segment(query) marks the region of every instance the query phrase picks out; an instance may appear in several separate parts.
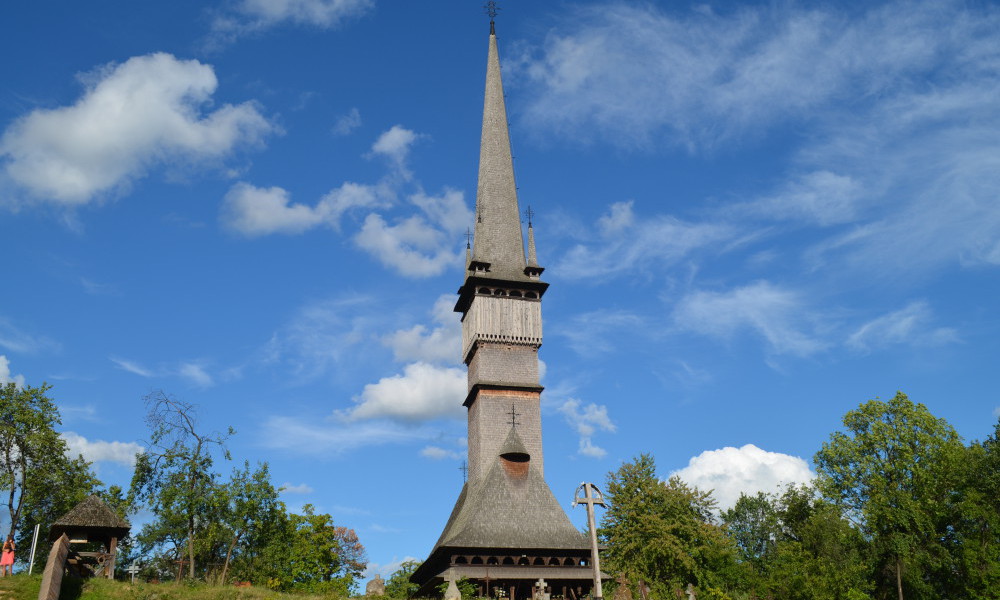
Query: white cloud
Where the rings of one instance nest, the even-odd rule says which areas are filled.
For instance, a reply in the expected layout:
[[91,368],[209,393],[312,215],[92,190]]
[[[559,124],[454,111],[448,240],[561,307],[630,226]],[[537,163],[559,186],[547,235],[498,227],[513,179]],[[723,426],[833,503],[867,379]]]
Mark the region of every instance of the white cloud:
[[393,269],[403,276],[415,278],[428,277],[440,274],[448,267],[460,264],[461,253],[447,249],[458,245],[448,242],[447,236],[419,215],[410,216],[394,225],[389,225],[380,215],[373,213],[367,216],[360,230],[354,238],[356,244],[377,259],[385,266]]
[[133,442],[106,441],[100,440],[91,441],[75,432],[65,432],[60,434],[67,445],[67,455],[71,457],[81,455],[89,462],[113,462],[129,467],[134,467],[136,454],[144,451],[142,446]]
[[358,448],[377,445],[407,443],[415,441],[432,439],[437,434],[421,429],[385,421],[370,421],[346,424],[334,421],[318,422],[314,419],[301,419],[288,416],[275,416],[266,420],[263,426],[262,444],[267,447],[284,450],[296,454],[320,457],[339,455]]
[[88,203],[101,194],[121,189],[144,174],[152,166],[165,163],[193,165],[225,157],[240,147],[256,143],[275,129],[251,102],[235,105],[226,104],[204,114],[200,108],[210,103],[218,82],[212,67],[193,60],[180,60],[165,52],[131,58],[120,65],[109,65],[85,77],[86,91],[75,105],[53,109],[37,109],[14,122],[0,139],[0,154],[5,160],[5,175],[36,199],[70,206]]
[[280,486],[282,493],[291,494],[312,494],[315,490],[307,484],[303,483],[295,485],[286,482]]
[[374,0],[238,0],[232,7],[233,12],[217,16],[212,26],[217,42],[231,41],[239,36],[257,32],[286,23],[329,29],[341,26],[344,22],[364,15],[374,7]]
[[584,406],[579,400],[570,398],[563,403],[558,409],[580,437],[579,444],[579,454],[595,458],[600,458],[606,455],[606,451],[592,443],[592,438],[597,431],[616,432],[616,427],[607,414],[607,406],[590,403]]
[[322,222],[322,215],[316,210],[301,204],[290,204],[289,192],[279,187],[260,188],[241,182],[234,185],[226,194],[223,206],[224,216],[223,221],[229,228],[249,236],[279,232],[284,233],[300,233]]
[[706,451],[695,457],[691,458],[687,467],[673,472],[669,476],[677,476],[689,484],[705,491],[712,490],[721,511],[734,506],[741,493],[754,496],[758,491],[771,492],[777,491],[780,486],[810,482],[815,476],[803,458],[785,454],[765,451],[752,444],[748,444],[739,448],[731,447]]
[[703,223],[688,223],[669,216],[635,217],[632,201],[612,203],[608,213],[600,218],[597,224],[599,237],[587,236],[588,241],[574,246],[559,261],[555,267],[563,277],[583,279],[626,275],[631,271],[655,265],[659,267],[668,266],[700,249],[726,249],[725,243],[735,238],[736,228],[725,224]]
[[825,343],[804,331],[805,326],[803,322],[808,320],[802,301],[796,293],[773,285],[764,280],[726,292],[714,292],[698,291],[681,298],[674,311],[673,318],[679,327],[702,334],[724,339],[731,338],[741,330],[748,329],[762,336],[774,353],[807,356],[820,351],[825,347]]
[[386,418],[406,422],[416,422],[439,418],[460,418],[464,416],[462,404],[467,391],[467,376],[463,369],[436,366],[418,362],[404,366],[403,374],[382,378],[376,383],[366,385],[360,396],[355,398],[356,406],[348,410],[337,412],[343,418],[352,421]]
[[359,110],[354,106],[350,111],[338,118],[331,130],[332,133],[337,136],[342,136],[350,134],[356,129],[361,126],[362,122],[361,116]]
[[460,453],[436,446],[430,445],[432,446],[427,446],[421,449],[420,454],[422,456],[433,460],[456,459],[463,457]]
[[4,355],[0,355],[0,387],[9,383],[14,383],[17,388],[23,388],[25,385],[25,378],[22,374],[12,375],[10,368],[10,363],[8,358]]
[[420,323],[408,329],[398,330],[384,337],[382,342],[391,348],[397,361],[408,362],[416,361],[430,363],[456,364],[460,361],[461,331],[461,323],[459,315],[453,311],[455,300],[454,295],[442,295],[435,301],[432,311],[432,317],[437,326],[430,330]]
[[371,151],[374,155],[380,155],[388,158],[394,165],[398,173],[405,179],[409,179],[411,175],[406,168],[406,162],[412,145],[420,136],[413,131],[405,128],[400,125],[395,125],[388,130],[382,133],[372,146]]
[[336,230],[340,229],[340,220],[345,213],[353,209],[383,207],[390,203],[381,187],[347,182],[325,194],[314,207],[291,202],[289,192],[280,187],[258,188],[243,181],[234,185],[226,194],[221,211],[221,219],[225,226],[231,230],[250,237],[277,233],[298,234],[321,225],[326,225]]
[[194,363],[182,363],[178,370],[178,374],[182,377],[188,380],[199,387],[210,387],[215,384],[213,378],[205,370],[201,365]]
[[926,301],[915,301],[901,309],[876,318],[864,324],[848,337],[846,343],[848,347],[858,351],[865,352],[897,344],[909,344],[923,346],[930,346],[959,341],[957,333],[953,328],[942,328],[928,329],[926,323],[932,319],[931,311]]

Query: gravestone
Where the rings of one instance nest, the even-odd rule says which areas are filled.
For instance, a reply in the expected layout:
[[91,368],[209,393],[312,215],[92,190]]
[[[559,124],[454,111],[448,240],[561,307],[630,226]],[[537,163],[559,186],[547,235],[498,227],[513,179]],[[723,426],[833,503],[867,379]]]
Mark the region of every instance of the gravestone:
[[613,596],[613,600],[633,600],[633,596],[629,584],[628,580],[624,573],[621,573],[616,580],[617,586]]
[[379,574],[376,574],[374,579],[370,581],[366,584],[366,596],[372,597],[373,596],[383,596],[385,593],[385,583]]

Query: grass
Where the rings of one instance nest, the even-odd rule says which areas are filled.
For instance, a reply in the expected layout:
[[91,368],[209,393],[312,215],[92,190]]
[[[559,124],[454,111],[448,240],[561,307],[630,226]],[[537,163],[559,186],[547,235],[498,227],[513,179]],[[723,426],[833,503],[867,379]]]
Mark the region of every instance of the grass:
[[[131,584],[127,582],[102,579],[92,579],[84,581],[67,577],[63,582],[59,600],[286,600],[344,600],[338,596],[276,592],[262,588],[243,588],[212,586],[202,583],[169,583],[155,584],[141,583]],[[0,600],[37,600],[41,582],[41,575],[17,575],[0,579]]]

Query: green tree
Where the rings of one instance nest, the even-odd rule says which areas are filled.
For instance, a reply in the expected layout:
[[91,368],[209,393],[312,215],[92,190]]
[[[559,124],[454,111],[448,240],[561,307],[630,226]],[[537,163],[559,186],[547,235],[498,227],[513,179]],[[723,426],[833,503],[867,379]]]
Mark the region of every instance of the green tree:
[[781,536],[780,523],[775,498],[763,492],[759,492],[753,496],[742,494],[735,505],[731,508],[722,512],[721,517],[728,534],[734,541],[739,551],[739,557],[758,576],[763,574]]
[[228,461],[230,457],[225,445],[226,440],[236,432],[230,427],[226,434],[202,432],[198,426],[195,406],[158,390],[146,396],[145,400],[148,411],[146,421],[151,433],[144,452],[138,455],[130,491],[130,501],[147,503],[157,518],[145,527],[139,537],[146,548],[170,546],[179,558],[186,545],[189,577],[194,579],[196,570],[196,550],[201,534],[215,523],[213,510],[218,504],[214,497],[220,490],[212,469],[214,462],[213,452],[220,452]]
[[884,597],[894,591],[899,600],[904,600],[904,592],[912,598],[936,598],[934,584],[952,579],[954,571],[946,540],[949,535],[947,521],[958,472],[956,462],[963,456],[964,447],[954,429],[944,420],[933,416],[923,404],[915,404],[900,391],[891,401],[871,400],[844,416],[845,432],[834,432],[816,456],[819,488],[826,497],[846,511],[870,541],[878,589]]
[[948,540],[956,557],[955,566],[958,581],[962,582],[959,592],[973,599],[995,598],[1000,585],[1000,420],[995,425],[993,434],[984,441],[971,444],[959,464],[963,483],[956,494],[953,515],[953,535]]
[[[0,488],[6,492],[5,497],[10,523],[10,534],[15,534],[19,548],[30,548],[34,525],[39,523],[45,528],[93,492],[100,484],[87,461],[81,457],[69,458],[67,444],[55,429],[62,423],[57,407],[47,393],[52,387],[48,385],[20,387],[11,381],[0,386]],[[47,542],[40,538],[43,546],[36,554],[36,560],[44,561]]]
[[221,526],[227,531],[228,543],[220,581],[226,583],[230,563],[235,553],[240,551],[241,542],[261,543],[264,539],[269,527],[284,509],[278,498],[278,491],[271,482],[268,463],[259,464],[256,470],[251,471],[249,463],[245,462],[242,469],[234,469],[232,476],[219,495],[222,505],[219,510]]
[[345,596],[349,595],[366,563],[365,551],[353,529],[335,526],[330,514],[316,514],[313,506],[307,503],[302,510],[302,514],[290,514],[287,521],[288,527],[284,550],[284,568],[281,574],[281,588],[323,593],[334,593]]
[[422,561],[409,560],[401,563],[398,569],[392,573],[385,583],[385,595],[389,598],[397,599],[401,600],[409,598],[418,590],[419,586],[410,581],[410,577],[422,563]]
[[650,454],[642,454],[632,462],[623,464],[618,470],[608,474],[606,489],[609,505],[602,518],[599,535],[607,546],[606,563],[611,571],[625,573],[632,581],[642,580],[648,583],[657,597],[667,597],[690,583],[707,590],[713,587],[727,587],[731,584],[735,562],[735,548],[720,527],[714,523],[713,512],[716,505],[710,494],[688,486],[676,476],[665,482],[656,478],[654,460]]

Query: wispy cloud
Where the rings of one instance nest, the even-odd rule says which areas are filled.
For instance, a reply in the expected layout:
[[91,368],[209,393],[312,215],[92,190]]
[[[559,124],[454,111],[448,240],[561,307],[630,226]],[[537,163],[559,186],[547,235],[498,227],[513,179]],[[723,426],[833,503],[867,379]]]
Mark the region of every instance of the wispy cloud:
[[589,241],[576,244],[562,256],[554,267],[562,277],[578,279],[592,279],[624,276],[635,271],[655,266],[660,269],[667,267],[699,250],[711,249],[714,253],[736,237],[738,229],[722,222],[712,223],[694,223],[663,215],[636,217],[632,201],[612,203],[608,213],[598,220],[596,236],[586,235]]
[[280,486],[281,492],[287,494],[311,494],[316,490],[307,484],[303,483],[295,485],[286,482]]
[[678,302],[673,315],[676,325],[680,328],[726,340],[746,329],[763,337],[772,353],[806,356],[819,352],[827,346],[827,342],[810,332],[812,317],[808,312],[806,304],[799,294],[765,281],[761,281],[724,292],[698,291],[687,294]]
[[0,316],[0,347],[15,353],[33,354],[44,351],[48,352],[60,350],[60,344],[44,336],[27,333],[14,325],[4,317]]
[[239,0],[229,5],[226,11],[217,14],[212,24],[212,44],[219,44],[233,41],[239,37],[255,34],[280,25],[289,24],[325,29],[336,28],[369,12],[374,6],[374,0]]
[[915,301],[903,308],[881,316],[866,322],[849,335],[846,342],[847,346],[854,350],[865,353],[897,344],[909,344],[919,346],[933,346],[960,341],[956,329],[940,327],[936,328],[928,326],[932,319],[932,314],[928,303],[924,301]]
[[390,444],[398,444],[433,439],[436,434],[428,430],[405,426],[385,421],[365,421],[354,423],[345,423],[337,418],[318,422],[314,419],[304,419],[287,416],[274,416],[264,421],[261,442],[266,447],[284,450],[294,454],[300,454],[319,457],[326,456],[338,456],[362,447]]
[[462,457],[462,454],[458,452],[436,446],[430,445],[421,449],[420,454],[422,456],[433,460],[458,459]]
[[360,112],[355,106],[345,114],[339,117],[331,129],[332,133],[337,136],[344,136],[349,134],[362,125],[362,121]]
[[137,363],[137,362],[126,359],[113,357],[108,357],[112,362],[116,364],[119,368],[128,372],[142,377],[149,378],[157,376],[157,373],[150,369]]

